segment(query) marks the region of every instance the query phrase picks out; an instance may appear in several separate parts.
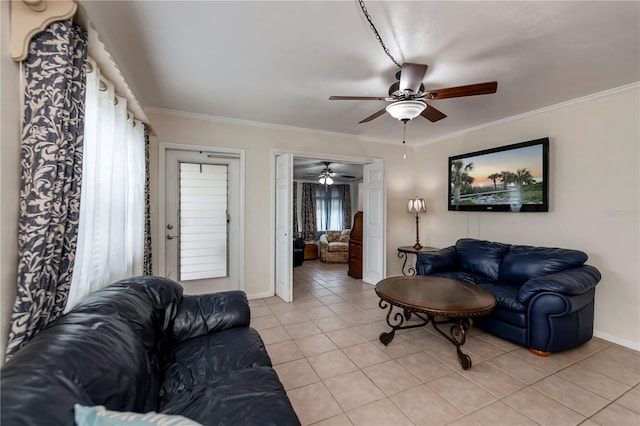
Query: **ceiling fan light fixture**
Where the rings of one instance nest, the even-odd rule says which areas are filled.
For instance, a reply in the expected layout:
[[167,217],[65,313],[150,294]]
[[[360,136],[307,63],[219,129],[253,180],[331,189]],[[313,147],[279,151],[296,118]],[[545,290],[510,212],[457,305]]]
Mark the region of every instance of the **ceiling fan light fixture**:
[[331,185],[334,183],[333,179],[329,176],[321,176],[319,180],[319,183],[325,185]]
[[424,102],[412,100],[406,100],[402,101],[398,101],[388,105],[385,110],[393,117],[401,121],[408,121],[416,117],[422,113],[426,109],[426,105]]

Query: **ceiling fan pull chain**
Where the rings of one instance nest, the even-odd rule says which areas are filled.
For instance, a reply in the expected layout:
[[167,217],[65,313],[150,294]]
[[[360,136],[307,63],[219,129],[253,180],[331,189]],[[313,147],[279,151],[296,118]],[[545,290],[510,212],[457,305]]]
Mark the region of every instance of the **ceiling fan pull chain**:
[[403,159],[406,159],[406,144],[405,140],[406,130],[406,125],[407,121],[403,121],[403,142],[402,140],[403,146]]
[[363,0],[359,0],[359,4],[364,14],[370,25],[370,26],[376,37],[376,38],[383,49],[386,55],[392,60],[394,64],[401,68],[403,67],[398,63],[392,56],[382,40],[376,28],[373,23],[371,18],[367,11],[366,7]]

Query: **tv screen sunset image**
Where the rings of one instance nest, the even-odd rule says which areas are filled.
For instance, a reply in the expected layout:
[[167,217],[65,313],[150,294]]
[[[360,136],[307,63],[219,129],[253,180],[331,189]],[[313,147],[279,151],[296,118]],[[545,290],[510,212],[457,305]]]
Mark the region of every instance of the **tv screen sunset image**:
[[450,159],[450,165],[451,205],[510,205],[512,211],[519,211],[522,205],[543,204],[543,144],[534,145],[475,155],[459,156]]

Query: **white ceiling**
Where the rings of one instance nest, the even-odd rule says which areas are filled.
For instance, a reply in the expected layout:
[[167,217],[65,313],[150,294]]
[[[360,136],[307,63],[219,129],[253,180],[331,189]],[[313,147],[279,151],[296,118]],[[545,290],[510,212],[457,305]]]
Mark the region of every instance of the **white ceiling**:
[[[392,143],[401,143],[401,124],[387,114],[367,124],[357,122],[385,106],[380,101],[328,101],[329,95],[385,96],[398,68],[390,61],[377,42],[356,1],[238,1],[96,1],[80,0],[144,109],[157,108],[355,135],[362,138]],[[473,127],[587,95],[640,81],[640,2],[520,1],[490,2],[471,1],[366,2],[366,6],[383,40],[398,62],[416,62],[430,65],[424,80],[427,90],[497,80],[497,94],[435,101],[433,105],[449,116],[435,124],[419,117],[407,125],[407,145],[422,144]]]

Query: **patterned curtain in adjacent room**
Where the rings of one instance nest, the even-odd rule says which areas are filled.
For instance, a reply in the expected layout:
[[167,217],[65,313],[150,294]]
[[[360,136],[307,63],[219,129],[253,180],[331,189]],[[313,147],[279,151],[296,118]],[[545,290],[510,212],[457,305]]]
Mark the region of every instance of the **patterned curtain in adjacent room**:
[[316,184],[312,183],[302,183],[302,205],[301,214],[303,238],[307,241],[316,240],[318,231],[316,217],[316,201],[315,188]]
[[293,230],[295,237],[298,237],[300,233],[298,221],[297,208],[297,182],[293,182]]
[[87,50],[87,33],[69,20],[54,23],[32,39],[25,64],[25,86],[21,157],[21,183],[18,240],[18,269],[17,296],[12,312],[6,358],[10,358],[40,330],[63,313],[67,301],[75,257],[80,207],[86,79],[85,65]]
[[342,199],[343,217],[344,225],[344,229],[350,229],[352,224],[351,223],[352,219],[351,198],[351,188],[349,184],[342,184],[337,186],[339,191]]
[[145,215],[144,234],[144,247],[143,270],[143,275],[152,275],[152,251],[151,228],[150,205],[150,179],[149,130],[148,126],[144,125],[144,151],[145,171],[144,200],[145,204],[144,211]]

